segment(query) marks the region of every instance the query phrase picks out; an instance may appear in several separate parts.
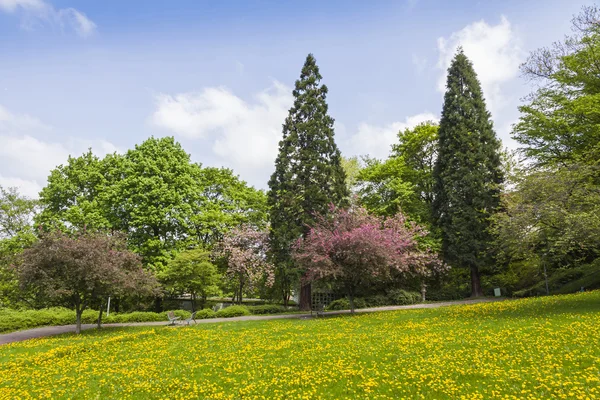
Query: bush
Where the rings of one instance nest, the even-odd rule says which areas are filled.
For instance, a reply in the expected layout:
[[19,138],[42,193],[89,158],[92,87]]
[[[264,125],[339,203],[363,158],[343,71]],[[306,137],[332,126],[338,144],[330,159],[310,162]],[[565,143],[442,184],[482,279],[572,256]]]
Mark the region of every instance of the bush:
[[208,309],[197,310],[195,318],[198,319],[204,319],[215,318],[216,314],[213,310],[208,308]]
[[269,305],[252,306],[248,306],[247,308],[250,312],[250,313],[254,315],[277,314],[283,313],[287,311],[285,307],[280,305],[268,304]]
[[[124,314],[115,313],[108,315],[110,316],[103,315],[103,323],[122,323],[145,322],[168,321],[167,313],[171,311],[166,311],[161,313],[149,312],[139,312],[123,313]],[[172,312],[181,319],[185,319],[190,316],[190,312],[183,310],[173,310]],[[93,311],[95,314],[97,320],[97,312]]]
[[[564,294],[578,292],[582,286],[587,290],[598,288],[600,287],[600,258],[593,262],[585,265],[567,269],[561,269],[554,272],[548,279],[548,284],[551,294]],[[528,288],[514,292],[513,295],[516,297],[538,296],[546,294],[545,280],[543,280]]]
[[[332,301],[326,309],[331,311],[338,310],[350,310],[350,301],[346,298],[343,298]],[[355,309],[366,308],[367,304],[364,299],[360,298],[355,298],[354,303]]]
[[[74,324],[76,319],[74,311],[63,307],[55,307],[45,309],[20,311],[8,309],[0,309],[0,332],[6,332],[18,330],[29,329],[44,326],[57,326]],[[130,313],[112,313],[108,316],[103,312],[102,323],[130,323],[137,322],[168,321],[167,312],[160,313],[148,312],[134,312]],[[98,311],[89,309],[84,311],[82,315],[82,323],[87,324],[96,324],[98,316]],[[188,318],[190,313],[184,310],[174,310],[173,312],[182,319]]]
[[374,295],[376,296],[371,296],[366,298],[365,300],[367,307],[378,307],[390,305],[392,304],[388,298],[387,296],[381,295]]
[[389,301],[389,304],[394,305],[406,305],[415,304],[421,301],[421,294],[417,292],[413,292],[400,289],[393,289],[388,292],[387,297]]
[[228,318],[242,316],[246,316],[251,315],[251,314],[247,307],[238,305],[234,305],[234,306],[227,307],[222,309],[217,312],[215,316],[221,318]]

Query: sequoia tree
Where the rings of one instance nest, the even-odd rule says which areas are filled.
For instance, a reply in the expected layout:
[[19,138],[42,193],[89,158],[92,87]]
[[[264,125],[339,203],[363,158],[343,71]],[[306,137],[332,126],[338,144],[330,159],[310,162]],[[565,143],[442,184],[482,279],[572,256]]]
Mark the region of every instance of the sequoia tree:
[[[327,86],[320,84],[322,77],[313,55],[309,54],[302,69],[300,77],[295,83],[294,102],[283,125],[283,137],[279,144],[279,153],[276,159],[274,172],[269,182],[268,202],[270,206],[271,244],[273,260],[277,268],[277,282],[285,304],[289,299],[291,287],[304,272],[294,268],[291,256],[291,247],[299,238],[305,236],[316,215],[326,213],[330,204],[342,205],[349,195],[345,180],[345,173],[341,165],[341,156],[334,140],[334,119],[328,115],[328,106],[326,102]],[[310,284],[303,283],[300,292],[300,308],[305,310],[310,308],[311,294]]]
[[445,261],[452,266],[469,268],[471,273],[471,296],[479,296],[483,294],[480,282],[480,267],[488,263],[490,254],[489,245],[491,238],[488,230],[491,215],[499,205],[500,185],[503,181],[499,151],[500,143],[494,132],[490,114],[487,110],[480,84],[470,61],[460,49],[453,60],[448,72],[446,89],[439,130],[438,155],[434,170],[434,210],[436,222],[442,236],[442,251]]

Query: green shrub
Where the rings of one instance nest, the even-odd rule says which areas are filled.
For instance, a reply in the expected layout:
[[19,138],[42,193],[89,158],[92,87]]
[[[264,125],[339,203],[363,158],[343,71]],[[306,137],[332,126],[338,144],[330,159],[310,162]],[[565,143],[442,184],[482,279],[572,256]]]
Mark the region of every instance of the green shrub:
[[280,305],[268,304],[269,305],[252,306],[248,306],[247,308],[250,312],[250,313],[254,315],[277,314],[283,313],[287,311],[286,308]]
[[408,305],[417,303],[421,301],[421,294],[417,292],[413,292],[402,289],[391,289],[388,293],[387,298],[388,296],[389,304],[394,305]]
[[[346,298],[342,298],[333,301],[328,305],[327,310],[335,311],[336,310],[350,310],[350,301]],[[363,298],[355,298],[354,303],[355,309],[366,308],[367,304]]]
[[207,308],[208,309],[197,310],[195,318],[198,319],[207,319],[214,318],[216,317],[216,313],[211,309]]
[[222,309],[217,312],[215,316],[221,318],[228,318],[242,316],[246,316],[251,315],[251,314],[247,307],[238,305],[234,305],[234,306],[227,307]]
[[[0,333],[18,330],[28,329],[45,326],[57,326],[74,324],[76,320],[74,311],[66,308],[58,307],[36,310],[26,310],[20,311],[8,309],[0,309]],[[148,312],[134,312],[130,313],[112,313],[108,316],[103,312],[102,323],[128,323],[139,322],[168,321],[167,312],[160,313]],[[98,316],[98,311],[92,309],[83,311],[82,318],[82,324],[96,324]],[[173,312],[182,319],[189,318],[190,312],[183,310],[174,310]]]
[[[548,284],[551,294],[563,294],[578,292],[582,286],[587,290],[598,288],[600,287],[600,258],[591,263],[573,268],[556,270],[548,279]],[[544,279],[529,288],[513,292],[513,295],[517,297],[539,296],[546,294],[546,284]]]
[[387,296],[381,295],[376,295],[374,296],[370,296],[365,299],[365,300],[367,307],[378,307],[390,305],[392,304],[388,298]]

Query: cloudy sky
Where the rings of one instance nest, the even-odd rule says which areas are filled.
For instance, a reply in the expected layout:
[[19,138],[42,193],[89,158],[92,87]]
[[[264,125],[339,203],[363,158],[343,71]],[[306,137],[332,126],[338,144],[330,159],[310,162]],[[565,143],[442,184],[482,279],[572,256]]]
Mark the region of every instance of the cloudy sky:
[[569,19],[588,1],[566,0],[432,0],[226,1],[154,1],[0,0],[0,186],[17,186],[27,195],[36,196],[52,168],[91,147],[97,155],[124,151],[151,136],[175,136],[195,161],[205,165],[229,167],[251,184],[264,189],[273,167],[282,123],[291,104],[291,88],[309,51],[315,55],[329,90],[330,113],[336,121],[336,140],[344,155],[386,156],[398,130],[425,120],[439,118],[444,87],[444,73],[458,45],[462,45],[480,77],[497,132],[507,147],[515,148],[509,137],[510,127],[518,117],[517,106],[532,87],[519,74],[518,67],[530,51],[562,38],[570,29]]

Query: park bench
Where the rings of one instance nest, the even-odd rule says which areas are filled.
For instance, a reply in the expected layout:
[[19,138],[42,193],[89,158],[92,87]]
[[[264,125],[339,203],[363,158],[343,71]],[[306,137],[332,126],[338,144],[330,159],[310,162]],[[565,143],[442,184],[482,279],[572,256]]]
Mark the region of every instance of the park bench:
[[315,303],[317,304],[313,304],[311,308],[311,316],[313,315],[313,311],[315,313],[317,317],[325,315],[324,314],[324,306],[326,306],[322,303]]
[[186,325],[190,325],[192,320],[196,323],[198,322],[195,320],[196,312],[193,312],[188,318],[183,321],[186,323],[188,324]]
[[181,318],[180,317],[175,315],[173,311],[169,311],[167,314],[168,320],[169,318],[170,324],[168,325],[175,325],[176,321],[177,321]]

